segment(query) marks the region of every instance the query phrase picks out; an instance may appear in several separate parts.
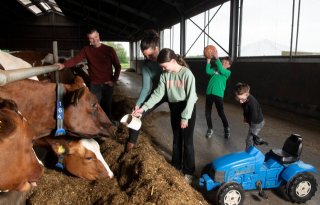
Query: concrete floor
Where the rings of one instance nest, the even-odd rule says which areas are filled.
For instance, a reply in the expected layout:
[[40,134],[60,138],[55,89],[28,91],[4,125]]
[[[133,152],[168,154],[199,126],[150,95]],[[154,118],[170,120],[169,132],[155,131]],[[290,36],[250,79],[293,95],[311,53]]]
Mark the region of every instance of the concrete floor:
[[[210,139],[204,138],[207,129],[204,111],[205,96],[198,94],[196,126],[194,132],[194,141],[196,160],[196,176],[199,177],[201,170],[205,165],[217,157],[230,153],[244,150],[245,146],[245,139],[248,131],[248,127],[243,121],[241,105],[234,102],[225,102],[225,112],[230,124],[231,132],[231,137],[227,141],[223,136],[223,127],[214,106],[213,110],[214,137]],[[299,133],[303,138],[303,150],[301,159],[307,163],[311,163],[320,172],[320,161],[318,156],[320,148],[320,121],[300,116],[267,106],[262,107],[266,123],[260,134],[265,140],[269,142],[269,146],[259,147],[264,153],[268,151],[272,148],[281,148],[286,138],[293,133]],[[172,133],[170,123],[169,109],[167,104],[163,104],[153,112],[152,122],[148,122],[152,124],[143,130],[152,136],[152,140],[160,152],[169,160],[171,159],[172,141]],[[141,75],[128,72],[122,72],[116,89],[124,93],[129,97],[136,98],[139,94],[141,86]],[[257,191],[246,192],[245,204],[252,205],[260,204],[281,205],[293,204],[280,197],[272,190],[265,190],[269,197],[268,199],[261,199],[258,195]],[[313,198],[305,204],[311,205],[320,205],[320,189]],[[214,201],[210,193],[204,194],[210,203],[214,204]],[[316,175],[317,182],[320,183],[320,176]]]

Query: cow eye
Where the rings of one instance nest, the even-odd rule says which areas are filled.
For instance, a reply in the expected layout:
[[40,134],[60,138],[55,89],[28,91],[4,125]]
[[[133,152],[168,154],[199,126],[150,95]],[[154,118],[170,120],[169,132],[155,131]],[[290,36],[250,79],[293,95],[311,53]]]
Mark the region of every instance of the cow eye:
[[85,157],[86,160],[92,160],[94,158],[90,157]]
[[92,106],[93,108],[97,108],[98,103],[93,103]]

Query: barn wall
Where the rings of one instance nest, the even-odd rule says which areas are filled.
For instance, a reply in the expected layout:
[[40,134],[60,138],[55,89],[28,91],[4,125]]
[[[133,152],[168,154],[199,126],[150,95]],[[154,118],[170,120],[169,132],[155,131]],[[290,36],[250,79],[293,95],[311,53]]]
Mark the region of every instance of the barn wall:
[[[258,99],[260,103],[270,105],[289,111],[320,119],[320,82],[319,78],[320,74],[320,63],[271,63],[265,62],[261,63],[255,62],[235,62],[231,67],[232,74],[227,83],[226,98],[232,102],[235,102],[233,92],[234,94],[234,87],[237,82],[247,82],[251,87],[251,93]],[[186,60],[194,74],[197,82],[197,92],[203,94],[204,94],[209,79],[205,72],[205,66],[206,62],[204,59],[200,60]],[[138,71],[140,72],[141,65],[143,61],[138,61]]]
[[63,16],[52,13],[49,14],[45,15],[37,17],[37,16],[27,19],[22,19],[19,21],[12,21],[5,23],[1,23],[0,26],[1,31],[0,36],[0,49],[12,51],[31,50],[37,51],[52,52],[52,47],[53,41],[58,41],[59,56],[70,56],[70,50],[74,48],[75,52],[79,51],[83,46],[88,44],[85,34],[86,27],[80,24],[76,24],[71,21]]

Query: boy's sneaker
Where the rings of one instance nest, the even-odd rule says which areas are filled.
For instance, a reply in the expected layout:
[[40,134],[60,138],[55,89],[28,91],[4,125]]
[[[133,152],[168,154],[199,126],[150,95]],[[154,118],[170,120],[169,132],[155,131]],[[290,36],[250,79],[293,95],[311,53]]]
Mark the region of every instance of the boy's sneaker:
[[193,175],[185,174],[184,176],[187,183],[190,184],[192,183],[194,176]]
[[224,138],[227,139],[230,137],[230,128],[226,128],[224,129],[225,133]]
[[212,129],[208,129],[206,134],[206,138],[208,138],[208,139],[212,137],[213,135],[213,130]]

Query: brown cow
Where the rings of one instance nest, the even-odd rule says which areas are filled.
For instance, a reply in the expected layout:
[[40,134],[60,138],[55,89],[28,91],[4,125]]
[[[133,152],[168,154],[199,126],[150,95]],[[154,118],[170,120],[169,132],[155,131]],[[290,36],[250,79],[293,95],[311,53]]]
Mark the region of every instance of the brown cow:
[[62,169],[66,169],[70,173],[78,177],[89,180],[96,180],[108,177],[112,178],[114,174],[113,173],[104,159],[100,151],[100,147],[98,143],[93,139],[85,139],[75,138],[68,136],[60,136],[58,137],[52,136],[42,138],[38,139],[34,144],[35,149],[40,159],[45,161],[46,166],[53,167],[58,161],[63,165]]
[[[111,122],[100,106],[96,98],[84,84],[82,78],[76,76],[74,84],[63,84],[64,90],[64,127],[69,135],[91,138],[97,136],[110,136],[114,135],[116,128]],[[23,116],[28,119],[29,123],[35,130],[37,138],[49,135],[56,129],[56,89],[57,85],[54,83],[42,82],[30,80],[20,80],[0,87],[0,97],[10,99],[16,102]]]
[[0,172],[0,191],[8,191],[15,190],[23,192],[29,191],[31,187],[36,185],[36,182],[43,172],[43,166],[40,161],[36,157],[32,147],[32,141],[35,136],[34,130],[29,125],[25,118],[18,112],[17,105],[13,101],[9,100],[0,99]]

